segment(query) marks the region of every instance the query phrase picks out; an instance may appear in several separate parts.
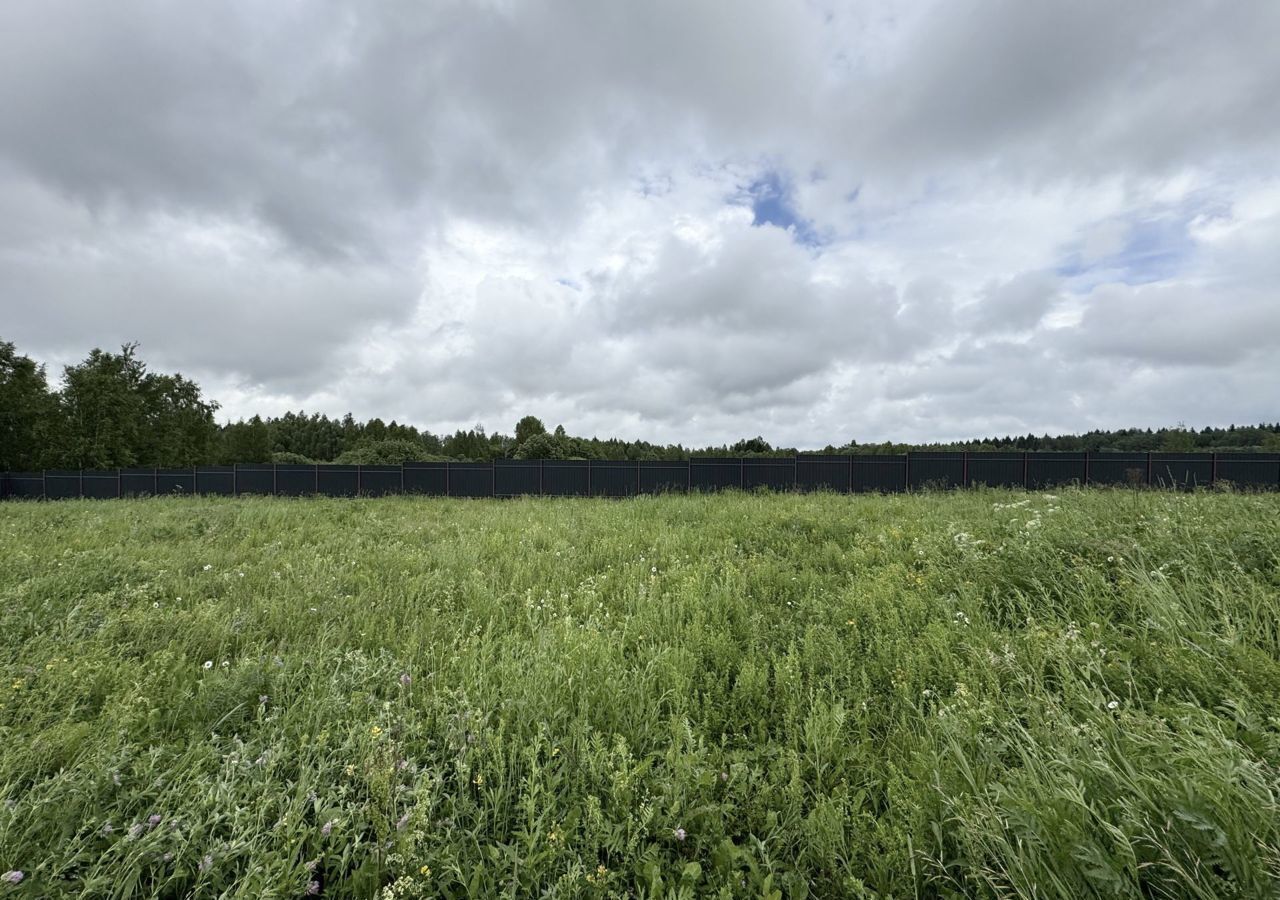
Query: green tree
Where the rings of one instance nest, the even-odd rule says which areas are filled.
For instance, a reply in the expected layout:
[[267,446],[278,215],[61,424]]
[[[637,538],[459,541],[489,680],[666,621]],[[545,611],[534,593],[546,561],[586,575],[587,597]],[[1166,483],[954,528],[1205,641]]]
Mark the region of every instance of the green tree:
[[60,399],[66,431],[63,452],[63,464],[79,468],[109,468],[142,465],[141,452],[146,416],[146,401],[143,391],[146,367],[136,355],[136,344],[125,344],[118,355],[95,348],[83,363],[65,368]]
[[514,454],[516,459],[565,459],[570,457],[566,440],[544,432],[539,434],[535,434],[519,445]]
[[0,471],[32,470],[42,468],[53,460],[57,449],[54,445],[59,430],[60,418],[55,396],[49,392],[44,369],[28,357],[18,354],[13,343],[0,341]]
[[525,443],[529,439],[536,435],[546,434],[546,429],[541,420],[534,416],[528,415],[519,420],[515,427],[515,443],[517,448]]
[[242,420],[228,425],[223,429],[222,440],[221,463],[228,465],[243,463],[264,463],[271,462],[272,453],[270,427],[257,415],[247,422]]

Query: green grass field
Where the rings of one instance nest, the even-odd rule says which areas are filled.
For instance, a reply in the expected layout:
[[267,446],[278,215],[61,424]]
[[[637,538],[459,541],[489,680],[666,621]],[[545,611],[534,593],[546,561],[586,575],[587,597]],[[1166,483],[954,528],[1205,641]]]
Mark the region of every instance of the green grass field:
[[660,897],[1268,897],[1280,890],[1280,496],[1089,491],[1052,495],[978,491],[891,497],[724,495],[597,501],[177,499],[0,504],[0,873],[0,897]]

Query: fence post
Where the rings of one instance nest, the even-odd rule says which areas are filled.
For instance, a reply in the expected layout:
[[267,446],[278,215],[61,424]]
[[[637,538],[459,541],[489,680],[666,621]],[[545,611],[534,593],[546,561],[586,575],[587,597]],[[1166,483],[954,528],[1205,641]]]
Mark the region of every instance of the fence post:
[[400,466],[400,493],[402,496],[405,492],[404,475],[405,464],[402,462]]
[[1218,476],[1218,454],[1215,450],[1212,454],[1212,464],[1210,485],[1212,486],[1216,484]]
[[848,457],[849,467],[848,492],[851,493],[854,491],[854,482],[853,478],[854,466],[854,459],[852,454]]
[[636,459],[636,495],[638,496],[641,492],[641,462],[639,458]]
[[117,467],[117,499],[122,498],[122,483],[121,470]]
[[593,460],[588,459],[587,477],[587,496],[592,497],[592,470]]
[[272,495],[277,497],[278,493],[277,464],[274,463],[272,464],[273,468],[273,488]]
[[545,496],[544,479],[545,459],[539,459],[539,496]]
[[362,466],[357,463],[357,498],[362,494]]
[[490,459],[491,481],[491,486],[490,497],[496,497],[496,459]]
[[1086,449],[1084,457],[1084,485],[1087,486],[1090,481],[1090,453]]
[[47,479],[46,470],[41,469],[41,474],[42,488],[41,499],[47,499]]
[[1152,472],[1152,451],[1147,451],[1146,468],[1146,482],[1148,487],[1153,487]]
[[153,497],[158,495],[158,468],[153,467]]
[[745,457],[739,457],[740,469],[740,490],[745,488]]
[[969,452],[966,450],[962,452],[962,487],[968,487],[969,481],[968,471],[969,465]]
[[[318,475],[319,465],[315,464],[313,467],[313,490],[315,494],[319,495],[318,480]],[[403,476],[402,478],[402,485],[403,483]]]
[[446,497],[451,496],[450,461],[446,460],[445,464],[446,468]]
[[238,497],[238,463],[233,463],[233,497]]
[[1024,491],[1029,489],[1029,457],[1028,452],[1024,450],[1023,454],[1023,481]]
[[793,456],[792,463],[793,461],[793,473],[792,490],[795,491],[798,489],[798,457]]
[[910,492],[910,461],[911,455],[909,451],[904,453],[905,462],[904,469],[904,492]]

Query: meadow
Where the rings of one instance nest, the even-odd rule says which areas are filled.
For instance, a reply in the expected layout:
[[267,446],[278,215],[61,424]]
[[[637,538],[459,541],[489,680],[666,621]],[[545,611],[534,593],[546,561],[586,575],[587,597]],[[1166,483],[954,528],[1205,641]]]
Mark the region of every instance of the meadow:
[[1280,495],[1095,490],[1036,493],[981,491],[885,496],[724,494],[608,500],[290,499],[161,499],[0,504],[0,897],[1270,897],[1280,888]]

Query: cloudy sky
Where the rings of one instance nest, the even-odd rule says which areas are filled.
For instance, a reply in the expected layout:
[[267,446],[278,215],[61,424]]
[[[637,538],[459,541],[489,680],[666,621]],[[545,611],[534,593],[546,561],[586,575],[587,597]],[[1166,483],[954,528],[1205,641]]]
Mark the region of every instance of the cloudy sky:
[[151,366],[196,377],[227,418],[295,409],[408,421],[439,432],[477,423],[506,432],[526,412],[578,433],[714,444],[753,434],[804,447],[850,439],[934,439],[1108,427],[1244,423],[1280,419],[1280,3],[1264,2],[879,3],[751,2],[175,2],[10,0],[0,7],[0,335],[58,371],[93,348],[136,339]]

